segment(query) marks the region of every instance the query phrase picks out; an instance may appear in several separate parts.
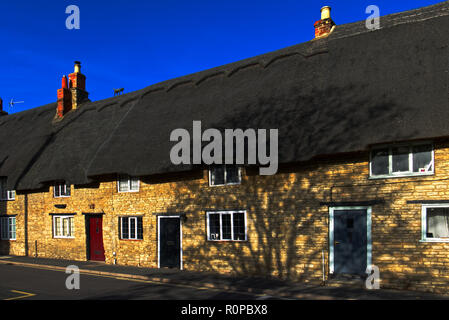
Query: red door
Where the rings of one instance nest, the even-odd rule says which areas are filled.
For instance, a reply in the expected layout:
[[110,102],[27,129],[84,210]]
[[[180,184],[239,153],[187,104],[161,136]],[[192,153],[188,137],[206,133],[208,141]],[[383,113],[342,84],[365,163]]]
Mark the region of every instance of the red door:
[[90,243],[89,244],[90,260],[99,261],[105,261],[103,241],[102,230],[102,217],[100,216],[98,217],[89,217],[89,239]]

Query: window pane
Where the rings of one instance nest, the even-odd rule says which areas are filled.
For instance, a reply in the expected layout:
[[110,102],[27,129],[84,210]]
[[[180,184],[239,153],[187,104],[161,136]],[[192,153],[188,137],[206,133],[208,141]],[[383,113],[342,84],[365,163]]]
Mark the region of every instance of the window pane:
[[74,235],[74,219],[75,218],[71,217],[69,219],[69,232],[70,232],[68,236],[69,236],[73,237]]
[[67,218],[63,218],[62,221],[62,235],[64,236],[68,236],[69,234],[68,235],[69,230],[68,232],[69,224],[69,220]]
[[379,149],[381,150],[376,150],[372,151],[372,155],[371,164],[372,175],[384,175],[389,174],[389,154],[388,149]]
[[131,191],[138,191],[139,189],[139,179],[137,178],[132,178],[131,181]]
[[136,218],[129,218],[130,228],[130,237],[128,238],[132,239],[136,239]]
[[120,176],[119,181],[119,192],[125,192],[129,191],[129,178],[126,176]]
[[422,145],[420,146],[414,146],[413,149],[413,172],[429,172],[433,170],[432,165],[431,167],[432,155],[432,146],[428,145]]
[[236,166],[229,165],[231,166],[226,166],[226,183],[239,183],[240,181],[239,172],[239,168]]
[[124,217],[122,219],[121,217],[122,225],[122,239],[129,239],[129,229],[128,218]]
[[231,227],[231,214],[222,214],[222,240],[232,240]]
[[219,166],[211,169],[211,184],[214,185],[221,185],[225,184],[224,175],[224,166]]
[[55,217],[54,219],[55,223],[54,224],[54,228],[55,236],[59,236],[63,235],[61,233],[61,218],[59,217]]
[[138,217],[137,220],[137,239],[138,239],[142,240],[143,238],[143,221],[142,217]]
[[409,147],[400,147],[396,148],[393,148],[392,151],[393,171],[394,172],[408,172],[409,170],[409,151],[410,153]]
[[220,215],[218,214],[209,214],[209,226],[210,240],[220,240]]
[[64,185],[65,189],[64,197],[65,196],[70,196],[71,194],[71,186],[69,185]]
[[235,240],[245,240],[245,224],[244,213],[234,213],[233,216],[234,239]]
[[60,185],[58,184],[56,184],[54,188],[54,195],[55,197],[59,197],[61,195],[60,192]]
[[449,208],[428,208],[427,211],[427,238],[449,238]]

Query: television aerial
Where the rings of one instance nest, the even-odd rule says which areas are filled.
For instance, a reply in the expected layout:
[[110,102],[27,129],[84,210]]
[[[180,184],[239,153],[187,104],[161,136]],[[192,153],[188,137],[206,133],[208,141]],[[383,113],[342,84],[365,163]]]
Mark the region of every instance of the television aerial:
[[14,101],[14,99],[12,98],[9,103],[9,107],[8,112],[9,114],[11,110],[14,106],[16,104],[24,103],[24,101]]

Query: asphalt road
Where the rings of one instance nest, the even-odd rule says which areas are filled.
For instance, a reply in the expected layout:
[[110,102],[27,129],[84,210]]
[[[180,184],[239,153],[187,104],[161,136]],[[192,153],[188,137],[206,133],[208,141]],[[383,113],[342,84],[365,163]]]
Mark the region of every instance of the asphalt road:
[[122,278],[80,274],[80,290],[67,290],[66,285],[66,280],[70,275],[63,272],[9,265],[0,265],[0,300],[82,300],[86,299],[105,300],[207,300],[225,299],[230,300],[263,300],[271,297],[240,293],[227,292],[210,289],[200,289],[188,286],[159,284],[141,280],[131,280]]

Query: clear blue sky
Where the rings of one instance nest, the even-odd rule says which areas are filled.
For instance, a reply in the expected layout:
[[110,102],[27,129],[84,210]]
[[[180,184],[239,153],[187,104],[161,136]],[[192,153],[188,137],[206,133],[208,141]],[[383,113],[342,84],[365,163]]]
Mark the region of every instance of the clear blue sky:
[[[73,61],[80,60],[87,79],[87,88],[93,101],[113,96],[113,88],[125,88],[125,92],[137,90],[155,83],[279,49],[312,39],[314,35],[313,23],[320,18],[320,8],[325,5],[332,6],[332,16],[337,25],[362,20],[367,17],[365,10],[370,3],[379,6],[382,15],[408,10],[437,3],[442,0],[334,0],[303,1],[297,0],[131,0],[42,0],[38,1],[23,0],[19,1],[0,1],[0,93],[6,110],[10,99],[25,100],[25,104],[15,105],[14,113],[56,101],[56,93],[61,83],[61,75],[73,72]],[[68,30],[65,26],[67,6],[73,4],[79,6],[81,13],[81,30]]]

